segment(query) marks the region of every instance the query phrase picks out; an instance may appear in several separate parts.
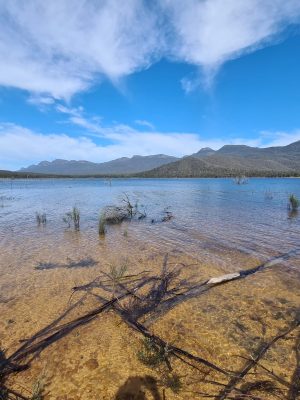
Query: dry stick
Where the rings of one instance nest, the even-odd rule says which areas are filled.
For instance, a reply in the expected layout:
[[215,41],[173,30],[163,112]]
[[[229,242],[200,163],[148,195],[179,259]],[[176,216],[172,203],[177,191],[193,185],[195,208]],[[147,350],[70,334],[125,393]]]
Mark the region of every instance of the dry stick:
[[253,367],[257,365],[258,361],[262,358],[272,345],[273,345],[279,340],[284,338],[294,330],[300,326],[300,320],[296,320],[288,329],[274,337],[271,341],[267,343],[262,345],[258,350],[257,355],[245,365],[238,375],[232,378],[225,389],[218,394],[215,399],[222,400],[227,399],[227,397],[238,383],[246,376]]

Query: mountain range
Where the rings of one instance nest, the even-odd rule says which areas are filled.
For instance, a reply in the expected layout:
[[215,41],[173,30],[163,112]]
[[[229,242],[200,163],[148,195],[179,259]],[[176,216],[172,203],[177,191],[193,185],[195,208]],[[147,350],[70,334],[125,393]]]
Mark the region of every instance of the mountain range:
[[136,155],[130,158],[125,157],[110,161],[101,163],[97,163],[86,161],[77,161],[73,160],[69,161],[61,159],[57,159],[53,161],[43,161],[36,165],[32,165],[26,168],[22,168],[19,172],[43,173],[47,174],[68,175],[100,175],[131,174],[150,170],[171,162],[178,160],[178,158],[161,154],[156,155],[142,156]]
[[243,174],[250,176],[277,176],[300,175],[300,140],[286,146],[263,148],[252,147],[244,145],[226,145],[218,150],[214,150],[209,148],[204,148],[193,154],[182,158],[178,158],[161,154],[149,156],[134,156],[131,158],[124,157],[112,161],[101,163],[95,163],[87,161],[69,161],[65,160],[43,161],[36,165],[32,165],[26,168],[22,168],[20,172],[27,173],[88,176],[89,175],[127,175],[145,177],[179,177],[232,176]]

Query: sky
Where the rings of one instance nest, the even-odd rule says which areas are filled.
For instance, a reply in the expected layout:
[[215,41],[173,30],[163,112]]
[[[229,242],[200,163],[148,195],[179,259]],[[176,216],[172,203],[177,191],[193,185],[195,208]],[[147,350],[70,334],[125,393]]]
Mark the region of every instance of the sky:
[[126,156],[160,154],[179,156],[191,154],[204,147],[219,148],[226,144],[243,144],[260,147],[286,145],[300,139],[300,0],[99,0],[0,0],[0,169],[15,170],[45,160],[63,159],[102,162]]

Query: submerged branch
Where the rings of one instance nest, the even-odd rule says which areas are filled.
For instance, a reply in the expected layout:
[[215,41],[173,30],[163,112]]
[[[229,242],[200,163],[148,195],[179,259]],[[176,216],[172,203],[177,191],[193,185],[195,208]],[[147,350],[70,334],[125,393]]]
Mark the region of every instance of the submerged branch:
[[262,344],[258,349],[255,356],[250,360],[246,364],[240,372],[234,377],[230,381],[224,390],[223,389],[215,399],[221,400],[225,400],[228,396],[234,389],[234,388],[250,371],[250,370],[256,366],[258,362],[275,343],[279,340],[285,338],[289,334],[300,326],[300,321],[298,318],[291,326],[284,331],[280,333],[267,343]]

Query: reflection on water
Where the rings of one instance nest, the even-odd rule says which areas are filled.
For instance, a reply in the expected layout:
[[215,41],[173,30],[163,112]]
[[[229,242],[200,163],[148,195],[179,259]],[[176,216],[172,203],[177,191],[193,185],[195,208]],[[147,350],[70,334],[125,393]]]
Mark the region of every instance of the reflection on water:
[[[298,213],[290,213],[287,208],[288,196],[293,193],[300,198],[300,181],[296,179],[250,179],[247,185],[236,185],[231,179],[176,179],[170,180],[114,179],[111,186],[101,179],[61,179],[57,180],[0,180],[0,349],[6,349],[10,355],[20,347],[19,340],[29,338],[71,309],[60,322],[65,323],[83,315],[116,295],[120,297],[116,306],[78,329],[72,329],[44,349],[27,370],[10,378],[12,386],[31,388],[43,372],[46,382],[45,399],[74,400],[85,398],[90,400],[137,399],[195,399],[221,392],[230,379],[202,365],[193,368],[176,357],[170,357],[172,372],[166,362],[153,369],[139,361],[137,353],[141,345],[141,335],[123,320],[128,315],[169,343],[212,362],[227,371],[239,371],[273,338],[299,318],[300,220]],[[280,340],[263,355],[259,365],[238,385],[240,398],[247,398],[244,393],[264,399],[291,398],[297,390],[298,347],[295,341],[299,334],[296,330],[292,340]],[[104,206],[120,204],[124,192],[147,211],[147,218],[108,227],[106,237],[98,237],[98,217]],[[240,270],[248,270],[282,255],[277,263],[242,279],[207,290],[201,289],[208,279]],[[75,205],[81,212],[80,231],[67,230],[62,218]],[[47,213],[47,225],[37,226],[35,212]],[[145,279],[135,295],[121,299],[123,291],[133,288]],[[181,381],[176,390],[170,378],[173,373]],[[161,222],[169,212],[175,217]],[[116,271],[114,281],[108,277]],[[122,270],[127,277],[117,275]]]

